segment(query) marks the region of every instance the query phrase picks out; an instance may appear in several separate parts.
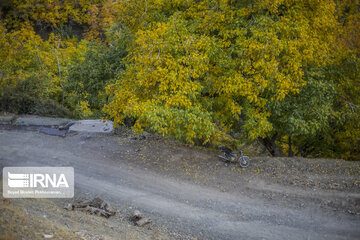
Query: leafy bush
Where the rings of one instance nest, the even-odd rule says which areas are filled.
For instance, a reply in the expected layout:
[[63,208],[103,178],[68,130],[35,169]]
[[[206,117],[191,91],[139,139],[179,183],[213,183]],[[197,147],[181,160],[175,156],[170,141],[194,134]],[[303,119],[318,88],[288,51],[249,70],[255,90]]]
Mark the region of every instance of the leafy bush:
[[0,97],[0,111],[13,113],[18,114],[34,114],[44,116],[54,117],[75,118],[76,116],[71,112],[67,109],[63,107],[58,103],[50,99],[40,99],[23,93],[17,92],[8,92],[1,96]]
[[64,86],[65,90],[67,94],[66,101],[67,106],[76,112],[80,117],[87,115],[87,117],[92,115],[89,111],[93,112],[94,117],[102,114],[101,111],[108,98],[105,92],[105,86],[111,83],[115,77],[117,77],[118,73],[124,69],[124,65],[122,63],[122,58],[126,55],[126,51],[115,45],[108,47],[104,45],[96,43],[88,43],[84,54],[81,61],[75,63],[69,67],[68,74]]

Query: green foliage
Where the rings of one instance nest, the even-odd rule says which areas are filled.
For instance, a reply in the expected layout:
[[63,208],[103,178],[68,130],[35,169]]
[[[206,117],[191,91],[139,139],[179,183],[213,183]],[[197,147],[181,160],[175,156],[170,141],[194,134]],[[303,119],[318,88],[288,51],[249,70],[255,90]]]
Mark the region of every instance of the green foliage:
[[326,68],[327,72],[327,78],[335,82],[337,95],[333,110],[333,120],[331,123],[332,130],[324,134],[326,140],[324,143],[324,151],[318,151],[326,153],[326,156],[334,157],[338,157],[355,160],[360,160],[360,93],[360,57],[354,53],[348,52],[348,55],[341,59],[341,65],[333,65]]
[[72,112],[67,109],[63,107],[58,103],[53,100],[49,99],[44,99],[38,98],[28,94],[22,92],[18,90],[6,91],[1,97],[0,95],[0,110],[5,112],[9,112],[17,114],[34,114],[42,116],[56,117],[73,118],[77,118]]
[[[36,110],[30,109],[35,103],[45,101],[47,99],[52,99],[57,102],[62,103],[62,96],[64,92],[62,88],[62,83],[63,79],[67,74],[67,67],[77,61],[79,54],[83,49],[83,44],[75,39],[63,39],[51,33],[47,41],[42,40],[34,31],[32,27],[26,24],[18,30],[7,31],[2,22],[0,22],[0,50],[1,54],[0,69],[1,76],[0,89],[0,95],[1,101],[7,101],[12,98],[11,96],[23,96],[24,104],[30,99],[39,100],[25,107],[14,103],[14,107],[18,106],[19,110],[13,109],[16,112],[24,112],[23,107],[30,113]],[[3,97],[6,95],[11,98]]]
[[325,79],[325,75],[319,70],[312,69],[303,77],[308,80],[306,86],[302,88],[298,94],[288,95],[282,102],[272,102],[268,104],[268,109],[271,114],[270,120],[276,132],[282,136],[290,136],[294,137],[301,136],[314,136],[315,134],[322,133],[329,130],[329,120],[331,117],[336,92],[334,83]]
[[112,45],[108,47],[104,45],[95,43],[88,43],[86,49],[81,58],[81,60],[69,66],[68,73],[64,86],[67,93],[67,104],[71,109],[76,110],[77,114],[81,116],[83,111],[81,109],[87,109],[91,111],[86,113],[87,117],[93,114],[97,116],[101,115],[101,111],[105,103],[107,103],[107,97],[105,93],[105,86],[111,83],[112,81],[124,67],[122,63],[122,58],[126,55],[126,51],[118,45]]
[[246,0],[242,1],[204,0],[146,0],[132,1],[114,0],[79,1],[65,0],[12,0],[2,5],[0,23],[0,105],[3,110],[25,113],[55,114],[46,107],[62,112],[55,104],[61,104],[68,108],[78,117],[97,117],[106,114],[118,124],[129,124],[139,131],[146,129],[192,143],[216,143],[223,139],[229,140],[230,133],[248,141],[260,140],[273,155],[282,154],[316,157],[323,156],[350,159],[360,159],[360,78],[360,0],[328,1],[306,0]]
[[75,31],[72,27],[71,25],[62,25],[60,26],[54,30],[55,35],[57,35],[61,36],[61,39],[73,38],[77,38],[78,37],[76,32]]
[[[187,142],[199,137],[205,142],[215,137],[219,131],[231,131],[239,120],[239,116],[243,111],[246,120],[243,128],[250,139],[265,137],[275,130],[269,118],[271,114],[268,109],[271,102],[280,102],[290,95],[297,94],[306,83],[303,68],[309,65],[322,66],[330,60],[326,57],[330,52],[329,46],[335,38],[331,30],[335,28],[336,20],[333,15],[336,5],[310,1],[295,1],[294,5],[287,1],[279,1],[278,3],[256,2],[255,6],[240,7],[235,2],[199,1],[174,2],[172,6],[164,1],[148,1],[146,16],[141,18],[142,25],[133,25],[126,14],[123,19],[124,25],[134,29],[135,43],[129,47],[130,54],[127,58],[127,69],[116,84],[108,89],[116,97],[105,109],[119,124],[126,115],[139,119],[136,125],[139,129],[156,124],[158,118],[149,118],[147,111],[157,111],[157,109],[167,112],[166,118],[162,118],[163,122],[178,122],[184,111],[197,111],[200,116],[211,116],[208,126],[208,131],[200,130],[194,134],[190,131],[183,133]],[[123,8],[132,10],[141,9],[140,3],[125,2]],[[165,133],[178,135],[177,125],[169,125],[172,127]],[[169,14],[165,19],[161,16],[165,11]],[[277,8],[283,4],[285,8]],[[172,113],[178,111],[177,115]]]
[[[205,113],[198,109],[190,109],[192,110],[173,108],[157,107],[151,110],[147,110],[145,115],[135,123],[140,125],[143,120],[145,124],[151,122],[149,129],[155,132],[158,132],[163,135],[168,135],[175,136],[179,140],[190,142],[192,142],[195,136],[199,139],[203,139],[206,141],[206,137],[213,135],[215,130],[212,122],[211,121],[211,115]],[[137,124],[135,127],[139,127]]]

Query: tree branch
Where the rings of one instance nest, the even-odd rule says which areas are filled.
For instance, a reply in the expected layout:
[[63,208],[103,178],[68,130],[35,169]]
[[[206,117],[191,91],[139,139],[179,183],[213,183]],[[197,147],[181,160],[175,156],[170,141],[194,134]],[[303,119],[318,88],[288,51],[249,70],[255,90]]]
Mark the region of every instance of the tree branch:
[[57,62],[59,75],[59,84],[62,90],[62,107],[64,107],[64,94],[65,94],[61,79],[62,79],[61,71],[60,62],[59,64],[58,50],[60,46],[60,39],[56,44],[56,49],[55,54]]

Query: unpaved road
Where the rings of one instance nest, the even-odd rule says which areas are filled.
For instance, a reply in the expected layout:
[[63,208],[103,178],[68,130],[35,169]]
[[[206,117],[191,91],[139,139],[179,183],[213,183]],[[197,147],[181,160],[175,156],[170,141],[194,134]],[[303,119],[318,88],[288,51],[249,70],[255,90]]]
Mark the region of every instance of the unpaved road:
[[[152,218],[153,222],[171,231],[180,233],[179,239],[188,234],[201,239],[248,239],[317,239],[360,239],[360,216],[358,212],[360,195],[357,190],[350,192],[317,190],[294,188],[289,186],[276,188],[263,183],[266,193],[258,194],[244,187],[238,182],[233,183],[240,185],[229,190],[217,187],[226,184],[231,180],[224,178],[211,181],[207,184],[197,184],[191,180],[187,180],[182,177],[177,177],[175,172],[163,173],[148,168],[145,162],[142,167],[137,154],[142,148],[143,144],[122,136],[107,136],[92,134],[83,134],[71,135],[64,138],[46,135],[31,131],[15,130],[0,130],[0,166],[72,166],[75,170],[75,197],[81,197],[87,194],[91,196],[98,195],[110,202],[115,208],[139,209]],[[169,147],[160,142],[153,148],[152,153],[161,156],[163,151],[169,151]],[[322,207],[317,201],[343,202],[332,209]],[[276,200],[276,194],[283,194],[290,200]],[[221,171],[227,171],[232,175],[230,168],[223,167]],[[265,197],[269,195],[275,196],[275,201]],[[188,151],[197,151],[204,156],[201,150],[194,150],[189,148]],[[151,144],[156,144],[155,141],[145,146],[151,148]],[[351,214],[347,213],[347,209],[353,209]],[[181,156],[177,156],[177,161],[181,161]],[[261,184],[256,184],[257,188],[261,188]],[[143,161],[148,161],[144,154]],[[174,158],[169,155],[169,161]],[[135,162],[130,164],[133,157]],[[187,151],[183,146],[182,151]]]

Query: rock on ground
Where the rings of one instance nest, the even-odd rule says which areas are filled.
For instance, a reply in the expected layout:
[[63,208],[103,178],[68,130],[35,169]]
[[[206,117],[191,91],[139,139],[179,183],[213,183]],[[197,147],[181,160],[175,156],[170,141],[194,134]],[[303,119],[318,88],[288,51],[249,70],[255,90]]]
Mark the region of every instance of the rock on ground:
[[13,120],[14,121],[16,118],[17,117],[13,114],[7,114],[5,115],[0,115],[0,124],[11,124]]
[[74,124],[68,129],[71,131],[80,132],[84,132],[103,133],[112,133],[113,131],[114,130],[112,121],[109,121],[98,119],[94,120],[82,120],[74,122]]

